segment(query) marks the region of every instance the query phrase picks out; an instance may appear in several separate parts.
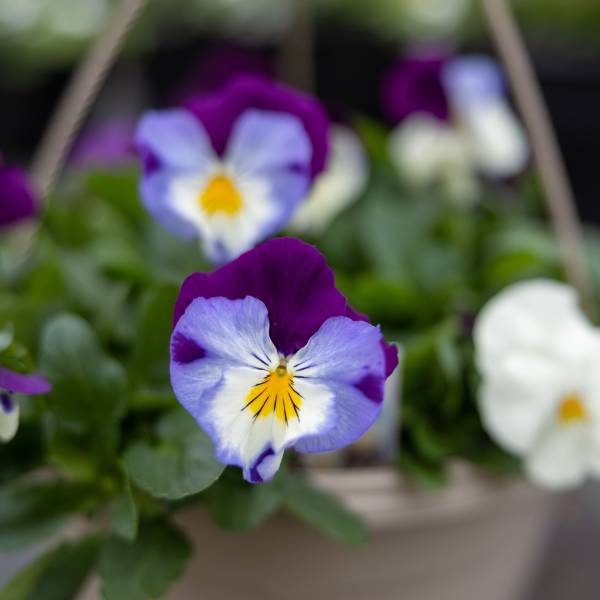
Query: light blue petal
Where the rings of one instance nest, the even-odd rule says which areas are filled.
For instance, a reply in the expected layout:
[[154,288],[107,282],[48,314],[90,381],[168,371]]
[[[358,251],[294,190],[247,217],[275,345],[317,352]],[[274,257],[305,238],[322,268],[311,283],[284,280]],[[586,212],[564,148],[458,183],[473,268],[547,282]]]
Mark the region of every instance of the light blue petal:
[[227,162],[239,173],[248,174],[264,173],[280,169],[288,169],[294,165],[300,168],[308,168],[312,155],[312,145],[300,119],[290,114],[250,109],[243,113],[235,123],[226,151]]
[[147,149],[158,159],[162,166],[183,170],[203,170],[207,164],[215,163],[216,158],[206,131],[195,117],[187,111],[182,109],[174,109],[159,111],[149,111],[141,119],[136,132],[136,145],[141,148]]
[[247,440],[236,437],[245,428],[245,422],[239,422],[240,428],[227,426],[231,419],[250,419],[250,414],[241,412],[244,400],[253,385],[261,381],[265,371],[277,358],[277,353],[269,337],[269,324],[267,310],[262,302],[252,297],[247,297],[241,300],[231,300],[221,297],[197,298],[188,307],[175,326],[171,340],[171,383],[177,399],[215,443],[217,456],[222,462],[250,468],[271,440],[256,426],[246,430],[250,433],[263,436],[252,444],[253,454],[243,457],[241,449],[246,446]]
[[172,202],[170,202],[170,188],[174,174],[170,171],[166,169],[160,169],[142,178],[140,184],[140,194],[145,205],[148,211],[156,221],[173,234],[184,239],[192,239],[198,235],[198,231],[194,225],[180,216],[172,207]]
[[295,373],[293,381],[298,381],[297,386],[300,390],[303,382],[311,382],[327,387],[334,395],[333,409],[328,424],[323,426],[323,433],[303,438],[296,444],[297,451],[306,452],[324,452],[343,447],[357,440],[374,422],[381,411],[385,378],[385,359],[381,344],[382,337],[378,328],[362,321],[354,321],[346,317],[334,317],[327,320],[310,339],[305,347],[298,352],[290,364]]
[[251,180],[259,180],[267,185],[269,198],[273,206],[273,217],[259,233],[261,239],[275,232],[288,221],[298,204],[306,197],[310,184],[310,166],[312,154],[311,142],[300,120],[296,117],[289,114],[251,109],[242,114],[234,126],[227,148],[225,160],[235,174]]

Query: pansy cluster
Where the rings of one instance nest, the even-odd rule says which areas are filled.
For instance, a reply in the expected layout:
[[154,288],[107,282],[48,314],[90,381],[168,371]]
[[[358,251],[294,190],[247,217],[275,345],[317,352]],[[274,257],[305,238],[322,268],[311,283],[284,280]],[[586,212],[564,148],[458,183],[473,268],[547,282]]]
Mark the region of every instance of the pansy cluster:
[[483,176],[493,180],[501,180],[515,176],[523,170],[529,158],[528,146],[524,133],[506,98],[504,81],[500,68],[491,58],[482,56],[454,56],[438,51],[420,51],[403,59],[390,69],[382,83],[382,108],[390,120],[398,124],[389,138],[389,156],[403,177],[409,184],[430,189],[437,188],[458,203],[471,203],[479,190],[478,176]]

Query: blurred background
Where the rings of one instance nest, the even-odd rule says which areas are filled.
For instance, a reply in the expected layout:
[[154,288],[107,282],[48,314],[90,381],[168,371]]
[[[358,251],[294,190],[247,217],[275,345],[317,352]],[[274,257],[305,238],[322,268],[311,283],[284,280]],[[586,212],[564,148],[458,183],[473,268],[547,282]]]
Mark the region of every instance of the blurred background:
[[[279,76],[316,93],[333,114],[359,113],[380,120],[379,83],[384,72],[403,52],[426,45],[466,52],[494,53],[477,1],[462,0],[317,0],[313,6],[292,0],[150,0],[90,114],[84,128],[108,120],[132,122],[146,106],[167,106],[183,96],[199,70],[206,69],[207,58],[224,44],[236,46],[236,55],[263,62]],[[5,158],[26,165],[31,158],[59,97],[84,51],[106,25],[118,0],[0,0],[0,147]],[[597,179],[600,141],[600,4],[597,0],[516,0],[512,5],[524,33],[559,140],[583,220],[600,223]],[[600,554],[600,485],[590,484],[565,500],[555,527],[548,540],[546,554],[529,595],[530,600],[597,599],[600,582],[597,558]],[[0,560],[0,581],[4,581],[21,560],[17,557]]]

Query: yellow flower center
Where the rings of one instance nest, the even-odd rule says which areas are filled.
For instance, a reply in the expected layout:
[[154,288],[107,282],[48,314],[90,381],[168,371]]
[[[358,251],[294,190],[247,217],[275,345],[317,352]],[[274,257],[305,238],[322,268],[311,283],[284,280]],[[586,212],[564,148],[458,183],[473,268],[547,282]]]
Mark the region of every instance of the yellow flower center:
[[200,194],[198,200],[200,207],[210,216],[220,212],[230,216],[237,214],[241,210],[243,203],[242,198],[233,181],[224,174],[219,174],[212,178]]
[[587,418],[587,412],[579,395],[574,393],[563,395],[559,409],[558,419],[561,424],[568,424],[577,421],[585,421]]
[[267,417],[273,414],[279,419],[286,422],[293,418],[299,419],[299,413],[302,402],[302,397],[294,387],[293,376],[288,373],[285,358],[281,358],[278,366],[270,371],[259,383],[252,387],[245,400],[242,410],[249,409],[254,415],[255,420],[260,417]]

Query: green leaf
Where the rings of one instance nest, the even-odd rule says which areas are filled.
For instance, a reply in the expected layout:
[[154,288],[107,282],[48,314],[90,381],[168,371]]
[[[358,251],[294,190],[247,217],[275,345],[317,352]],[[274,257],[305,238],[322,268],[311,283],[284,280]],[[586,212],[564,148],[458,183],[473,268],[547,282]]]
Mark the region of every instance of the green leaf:
[[171,583],[179,577],[191,553],[190,546],[181,533],[168,523],[163,521],[154,521],[141,524],[139,534],[135,541],[129,542],[113,535],[105,544],[100,555],[99,571],[102,583],[102,592],[104,600],[147,600],[162,597]]
[[221,479],[206,492],[208,508],[217,524],[224,529],[236,531],[243,531],[257,527],[281,507],[283,499],[282,489],[277,476],[273,481],[259,485],[253,485],[242,481],[237,468],[235,474],[228,470]]
[[214,447],[209,437],[200,429],[191,416],[181,409],[175,409],[160,420],[157,427],[158,443],[152,444],[147,441],[138,441],[129,446],[124,455],[124,464],[130,478],[140,487],[156,497],[171,499],[178,499],[201,491],[214,483],[224,470],[224,466],[216,461]]
[[129,482],[126,478],[125,488],[112,502],[110,508],[110,518],[113,531],[118,535],[128,540],[134,540],[137,534],[138,522],[138,511],[132,493]]
[[123,169],[119,170],[100,170],[88,173],[87,180],[88,189],[94,194],[106,202],[116,210],[134,226],[139,225],[144,219],[146,215],[139,197],[138,189],[139,175],[139,169]]
[[99,547],[99,540],[95,537],[89,537],[75,542],[66,542],[40,556],[32,563],[15,576],[0,593],[1,600],[66,600],[75,598],[97,558]]
[[137,326],[131,366],[131,371],[136,378],[157,386],[168,386],[169,380],[169,345],[172,326],[173,310],[178,292],[178,286],[164,285],[148,292],[141,304]]
[[94,332],[87,322],[75,315],[63,314],[52,319],[43,330],[41,340],[40,366],[53,385],[48,404],[52,412],[72,431],[78,433],[91,432],[98,436],[112,434],[125,410],[128,392],[126,374],[121,365],[103,352]]
[[284,504],[289,511],[306,522],[334,539],[353,544],[361,544],[367,542],[368,534],[365,524],[354,514],[341,505],[339,501],[332,496],[319,490],[311,485],[302,476],[287,474],[284,480]]
[[0,547],[3,551],[24,547],[45,539],[63,527],[69,516],[93,505],[97,501],[98,491],[85,486],[67,483],[15,481],[0,488]]

